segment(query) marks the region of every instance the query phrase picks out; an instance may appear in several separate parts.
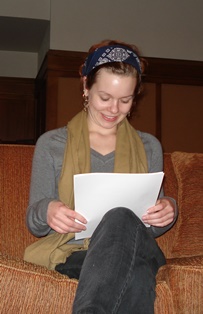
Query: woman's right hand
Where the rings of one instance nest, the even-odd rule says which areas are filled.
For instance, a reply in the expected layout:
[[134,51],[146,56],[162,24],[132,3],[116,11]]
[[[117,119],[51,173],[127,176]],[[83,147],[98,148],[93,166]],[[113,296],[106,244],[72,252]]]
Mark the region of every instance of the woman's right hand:
[[[47,224],[54,230],[59,233],[63,234],[71,232],[75,233],[80,232],[87,229],[84,224],[88,223],[87,222],[86,219],[81,215],[75,211],[71,209],[66,205],[59,201],[51,201],[48,206],[47,215]],[[76,219],[80,222],[76,222],[75,220]]]

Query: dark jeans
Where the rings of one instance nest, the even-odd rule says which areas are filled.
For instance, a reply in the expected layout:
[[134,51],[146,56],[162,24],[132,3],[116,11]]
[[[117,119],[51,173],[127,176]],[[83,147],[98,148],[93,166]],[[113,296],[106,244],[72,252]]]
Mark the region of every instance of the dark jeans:
[[67,272],[60,271],[60,265],[55,269],[60,272],[65,273],[71,277],[79,278],[79,282],[73,307],[73,314],[111,314],[115,313],[122,314],[150,314],[154,313],[155,288],[156,284],[155,276],[160,266],[165,265],[165,259],[163,254],[156,242],[147,229],[137,216],[131,210],[124,208],[116,208],[111,210],[105,215],[92,236],[88,251],[77,252],[67,259],[66,266]]

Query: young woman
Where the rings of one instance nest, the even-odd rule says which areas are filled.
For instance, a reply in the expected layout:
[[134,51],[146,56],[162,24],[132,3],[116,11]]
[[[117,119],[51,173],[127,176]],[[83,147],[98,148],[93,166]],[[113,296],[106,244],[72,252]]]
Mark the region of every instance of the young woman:
[[[149,134],[138,131],[132,128],[127,119],[131,112],[141,87],[141,77],[144,64],[136,47],[122,42],[112,41],[105,41],[90,48],[88,56],[81,68],[81,77],[83,85],[84,109],[71,120],[66,127],[48,132],[41,136],[37,142],[34,156],[29,205],[27,212],[27,225],[31,233],[38,237],[44,237],[51,234],[64,236],[71,250],[66,252],[65,261],[56,263],[56,270],[73,278],[80,278],[73,308],[73,313],[124,313],[144,313],[148,314],[153,313],[155,296],[155,277],[159,267],[165,264],[165,258],[154,238],[162,234],[172,227],[176,220],[177,212],[175,201],[169,197],[164,196],[162,188],[156,206],[148,209],[141,221],[130,209],[121,207],[111,209],[105,214],[90,240],[88,245],[74,239],[74,234],[86,229],[86,218],[81,216],[74,207],[73,196],[73,175],[77,173],[94,172],[118,172],[141,173],[162,171],[163,156],[161,146],[157,139]],[[150,228],[145,227],[144,223],[150,224]]]

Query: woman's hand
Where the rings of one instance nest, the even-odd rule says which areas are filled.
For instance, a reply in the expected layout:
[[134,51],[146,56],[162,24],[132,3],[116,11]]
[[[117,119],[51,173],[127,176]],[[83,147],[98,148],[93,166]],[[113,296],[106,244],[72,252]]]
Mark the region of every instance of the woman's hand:
[[143,222],[156,227],[162,227],[166,226],[171,223],[174,219],[175,215],[175,207],[173,203],[170,199],[164,198],[162,198],[157,201],[155,206],[152,207],[147,210],[147,214],[143,215],[142,218]]
[[[54,230],[59,233],[63,234],[71,232],[76,233],[76,232],[80,232],[87,229],[85,228],[84,224],[88,223],[87,222],[85,218],[83,216],[71,209],[60,201],[51,201],[48,206],[47,215],[47,224]],[[76,222],[75,220],[76,219],[80,222]]]

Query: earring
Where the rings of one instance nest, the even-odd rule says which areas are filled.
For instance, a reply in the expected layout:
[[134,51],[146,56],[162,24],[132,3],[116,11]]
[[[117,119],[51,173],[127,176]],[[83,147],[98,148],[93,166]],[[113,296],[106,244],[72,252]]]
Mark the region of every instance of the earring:
[[84,104],[84,111],[86,112],[88,108],[89,104],[89,101],[88,96],[85,95],[85,93],[83,93],[83,97],[84,101],[83,106]]
[[131,114],[130,110],[127,114],[128,118],[129,118]]

